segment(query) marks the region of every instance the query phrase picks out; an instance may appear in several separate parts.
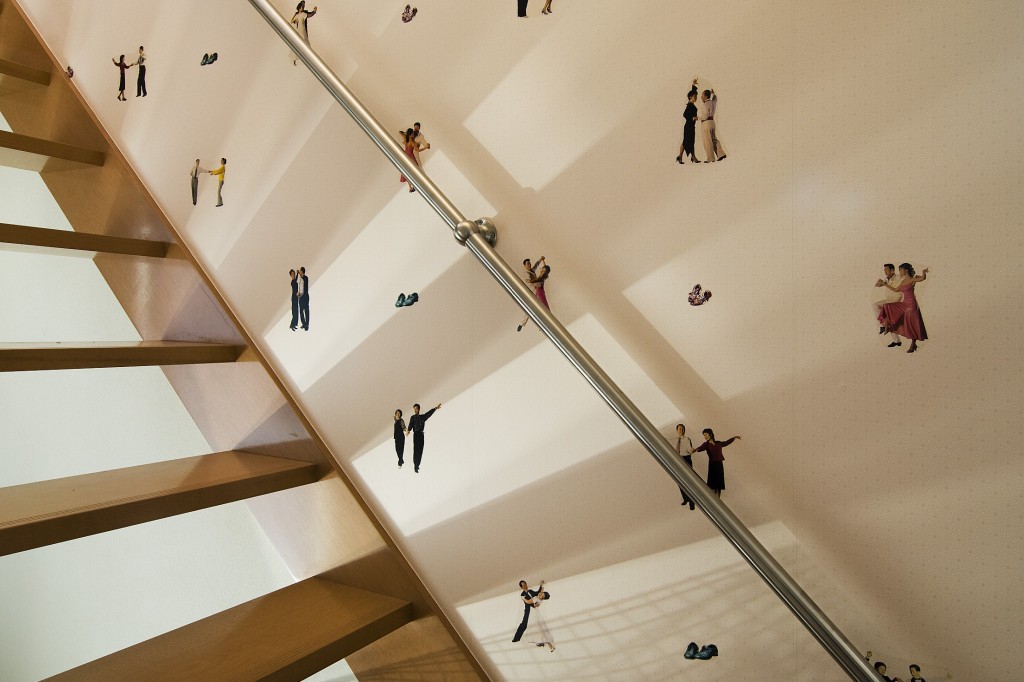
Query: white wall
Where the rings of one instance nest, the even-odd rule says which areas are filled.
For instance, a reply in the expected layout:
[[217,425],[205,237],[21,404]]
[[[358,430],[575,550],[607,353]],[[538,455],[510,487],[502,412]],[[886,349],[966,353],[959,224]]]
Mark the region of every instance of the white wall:
[[[804,2],[644,3],[643,9],[608,0],[554,4],[554,15],[515,19],[513,3],[424,2],[410,25],[388,3],[325,2],[310,23],[311,41],[390,130],[421,120],[433,144],[426,166],[469,217],[493,213],[506,259],[549,256],[551,305],[667,433],[677,420],[745,438],[728,450],[726,502],[752,527],[777,530],[777,554],[861,649],[873,649],[899,675],[915,660],[928,678],[1006,679],[1021,632],[1019,468],[1014,451],[1020,402],[1019,235],[1021,5],[1017,3],[875,2],[853,6]],[[102,8],[24,0],[56,54],[76,68],[76,82],[263,346],[275,358],[320,432],[380,508],[439,600],[458,617],[492,670],[508,679],[629,678],[604,674],[627,654],[646,661],[649,679],[729,679],[761,669],[778,679],[841,679],[836,669],[774,599],[763,599],[737,566],[719,569],[733,580],[701,581],[715,533],[698,514],[679,510],[675,489],[532,329],[515,334],[518,314],[346,119],[244,4],[110,2]],[[915,356],[884,348],[868,314],[882,262],[905,260],[932,271],[917,291],[931,338]],[[676,166],[684,94],[694,74],[710,79],[721,98],[717,126],[730,158],[713,166]],[[546,577],[564,601],[551,605],[559,652],[538,654],[508,643],[518,618],[514,584]],[[423,473],[393,467],[389,414],[414,402],[446,404],[430,423]],[[115,103],[109,56],[141,43],[150,55],[150,97]],[[208,185],[197,209],[188,202],[184,171],[195,156],[230,158],[224,208],[214,211]],[[288,333],[286,271],[299,264],[312,276],[312,331]],[[678,658],[689,639],[724,642],[722,659],[698,670]],[[673,631],[642,607],[618,628],[613,598],[672,615]],[[715,292],[710,305],[693,309],[682,301],[695,281]],[[420,291],[421,303],[399,311],[389,308],[398,292]],[[638,567],[650,565],[679,577],[669,584]],[[218,49],[218,64],[200,68],[198,57]]]

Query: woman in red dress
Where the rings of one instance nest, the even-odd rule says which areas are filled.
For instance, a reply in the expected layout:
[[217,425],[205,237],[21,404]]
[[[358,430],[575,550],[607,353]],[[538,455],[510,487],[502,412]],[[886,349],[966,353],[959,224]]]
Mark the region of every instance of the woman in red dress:
[[[403,144],[405,154],[411,159],[413,163],[419,166],[416,156],[417,151],[423,151],[424,148],[415,141],[416,135],[414,129],[409,128],[402,134],[404,139]],[[400,182],[405,183],[407,180],[403,173],[400,177]],[[409,192],[414,192],[415,190],[410,181],[409,186]]]
[[891,290],[902,293],[903,297],[901,301],[883,305],[878,317],[879,323],[887,330],[912,340],[908,353],[914,353],[917,349],[917,341],[927,340],[927,333],[915,294],[915,286],[917,282],[926,281],[928,268],[924,268],[921,275],[917,276],[913,267],[908,263],[902,263],[899,267],[900,274],[905,278],[899,288],[893,287],[882,281],[882,285]]

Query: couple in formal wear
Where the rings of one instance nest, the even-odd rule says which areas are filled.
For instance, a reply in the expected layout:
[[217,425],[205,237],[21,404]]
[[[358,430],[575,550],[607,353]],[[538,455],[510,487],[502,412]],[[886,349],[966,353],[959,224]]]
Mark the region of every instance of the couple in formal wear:
[[226,170],[226,158],[221,158],[221,162],[220,166],[212,170],[208,170],[201,167],[200,163],[200,159],[196,159],[194,164],[190,171],[190,180],[193,206],[197,204],[198,188],[199,175],[203,173],[210,174],[216,177],[218,181],[217,194],[217,202],[216,207],[223,206],[222,191]]
[[[676,443],[676,451],[682,458],[685,464],[693,469],[692,455],[697,452],[706,452],[709,459],[707,484],[719,498],[725,488],[724,471],[724,459],[723,448],[728,446],[737,440],[742,440],[741,436],[735,436],[725,441],[718,442],[712,429],[708,428],[702,431],[705,442],[696,448],[693,447],[691,439],[686,434],[685,424],[677,424],[676,429],[677,438]],[[681,487],[680,492],[682,496],[682,505],[689,505],[691,511],[695,509],[695,503]]]
[[525,580],[521,580],[519,584],[521,591],[521,598],[524,604],[524,616],[512,640],[515,644],[520,641],[527,628],[532,611],[540,631],[539,641],[530,641],[538,647],[547,646],[552,653],[556,650],[552,635],[542,614],[542,606],[550,597],[550,593],[543,589],[545,583],[543,579],[536,590],[531,590]]
[[309,281],[304,267],[300,267],[297,273],[294,269],[289,271],[291,279],[291,305],[292,315],[290,325],[290,330],[295,331],[299,323],[304,331],[309,331]]
[[413,460],[415,473],[419,473],[424,447],[424,431],[426,421],[433,415],[436,410],[442,408],[440,403],[424,414],[420,413],[421,406],[417,403],[413,407],[414,413],[410,418],[408,428],[403,418],[403,413],[401,409],[396,410],[394,414],[394,436],[396,452],[398,459],[398,467],[402,468],[404,461],[405,438],[411,432],[414,438],[414,455]]
[[[683,140],[676,158],[678,164],[684,164],[684,157],[689,159],[692,163],[700,163],[694,153],[697,121],[701,122],[702,138],[706,157],[704,163],[726,160],[726,152],[717,137],[715,117],[717,106],[717,96],[713,89],[706,89],[700,93],[698,89],[698,78],[694,78],[687,96],[687,104],[684,110]],[[700,102],[698,106],[698,95]]]
[[885,278],[876,280],[875,287],[883,287],[887,289],[886,297],[872,304],[875,316],[880,325],[879,334],[890,334],[891,341],[887,347],[894,348],[902,345],[901,337],[910,339],[911,343],[907,353],[917,352],[917,342],[928,338],[922,315],[916,299],[915,289],[916,283],[926,281],[928,268],[924,268],[921,275],[917,275],[911,264],[907,263],[900,264],[898,274],[892,263],[886,263],[883,267]]

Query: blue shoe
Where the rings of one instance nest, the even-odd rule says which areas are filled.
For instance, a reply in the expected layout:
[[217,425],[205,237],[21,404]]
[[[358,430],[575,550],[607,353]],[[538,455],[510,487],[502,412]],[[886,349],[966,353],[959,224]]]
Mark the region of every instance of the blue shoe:
[[400,293],[397,300],[395,304],[395,307],[401,307],[405,305],[406,298],[404,294],[405,293]]
[[416,303],[419,299],[418,293],[413,292],[405,299],[404,306],[410,306]]
[[684,658],[690,660],[694,659],[698,652],[698,648],[695,642],[690,642],[685,651],[683,655]]

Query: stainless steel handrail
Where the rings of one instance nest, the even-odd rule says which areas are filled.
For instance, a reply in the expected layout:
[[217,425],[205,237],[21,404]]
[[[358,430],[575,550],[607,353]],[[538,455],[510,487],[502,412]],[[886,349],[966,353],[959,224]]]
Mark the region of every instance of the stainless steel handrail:
[[398,144],[315,52],[300,37],[267,0],[248,0],[396,167],[413,185],[455,233],[456,240],[465,245],[592,386],[641,443],[697,505],[851,678],[860,682],[880,682],[881,678],[853,645],[734,514],[677,455],[669,442],[612,380],[497,253],[493,246],[495,234],[489,220],[468,221],[420,168],[410,160]]

